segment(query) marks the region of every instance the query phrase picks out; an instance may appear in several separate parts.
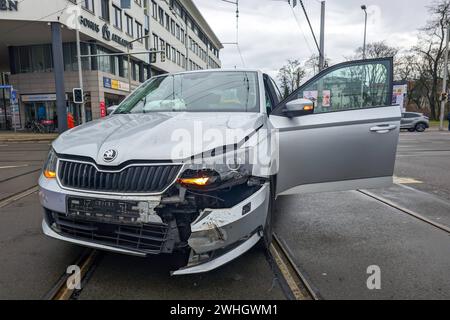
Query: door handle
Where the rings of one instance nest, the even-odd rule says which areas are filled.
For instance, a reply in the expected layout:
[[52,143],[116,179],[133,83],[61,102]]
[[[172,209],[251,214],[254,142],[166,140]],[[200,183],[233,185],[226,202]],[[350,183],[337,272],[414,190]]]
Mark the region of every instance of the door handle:
[[385,134],[398,128],[397,127],[396,125],[380,125],[378,126],[377,126],[370,128],[370,131],[373,132],[383,134]]

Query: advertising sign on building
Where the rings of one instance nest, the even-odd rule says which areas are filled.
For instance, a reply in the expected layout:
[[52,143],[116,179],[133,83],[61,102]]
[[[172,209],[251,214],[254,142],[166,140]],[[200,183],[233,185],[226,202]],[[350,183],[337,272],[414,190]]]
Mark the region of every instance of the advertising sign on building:
[[105,88],[118,90],[123,91],[129,91],[129,84],[116,79],[106,78],[108,77],[103,77],[103,83]]

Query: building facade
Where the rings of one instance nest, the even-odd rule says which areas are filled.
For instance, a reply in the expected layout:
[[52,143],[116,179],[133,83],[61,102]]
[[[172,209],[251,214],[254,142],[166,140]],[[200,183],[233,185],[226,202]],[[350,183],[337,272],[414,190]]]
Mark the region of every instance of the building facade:
[[[138,85],[154,75],[189,70],[221,68],[219,53],[222,45],[192,0],[130,0],[130,9],[121,8],[121,0],[40,0],[18,1],[0,0],[0,69],[1,75],[0,104],[0,129],[15,127],[22,130],[32,122],[38,122],[55,127],[62,103],[78,125],[81,120],[81,107],[73,102],[72,90],[79,87],[76,33],[74,29],[79,26],[82,59],[83,88],[85,93],[85,116],[88,121],[102,116],[101,106],[117,105]],[[18,115],[10,105],[10,91],[6,85],[12,86],[17,93]],[[55,73],[62,69],[60,78],[64,85],[63,96],[55,83]],[[62,63],[58,63],[58,55],[53,52],[62,46]],[[149,54],[149,50],[157,50],[156,60]],[[128,63],[128,53],[132,57]]]

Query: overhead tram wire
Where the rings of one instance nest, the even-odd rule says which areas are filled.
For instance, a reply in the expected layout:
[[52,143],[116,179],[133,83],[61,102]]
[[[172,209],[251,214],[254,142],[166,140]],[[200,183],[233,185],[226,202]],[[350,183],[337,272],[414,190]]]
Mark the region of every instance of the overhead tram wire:
[[245,62],[242,53],[239,43],[239,0],[234,1],[228,0],[222,0],[220,1],[236,5],[236,42],[222,42],[222,45],[226,45],[227,44],[232,45],[236,45],[243,67],[245,68]]
[[306,36],[302,26],[297,16],[293,7],[291,6],[289,6],[291,10],[296,22],[305,41],[307,47],[311,54],[314,54],[310,44]]
[[306,18],[309,26],[315,43],[318,51],[320,56],[322,53],[319,45],[315,34],[313,29],[308,15],[306,9],[302,0],[299,0],[300,3]]

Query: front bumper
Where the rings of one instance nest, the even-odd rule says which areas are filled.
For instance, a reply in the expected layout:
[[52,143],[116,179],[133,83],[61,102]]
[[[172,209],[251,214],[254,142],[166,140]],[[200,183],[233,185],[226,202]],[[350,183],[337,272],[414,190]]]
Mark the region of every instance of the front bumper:
[[[266,220],[269,201],[269,183],[266,183],[256,192],[240,203],[229,209],[207,209],[200,213],[199,217],[191,225],[191,235],[188,241],[191,251],[191,256],[186,267],[172,273],[173,275],[177,275],[206,272],[215,269],[236,258],[251,248],[261,237],[261,232]],[[91,194],[84,192],[69,191],[61,188],[56,180],[49,180],[41,176],[39,181],[40,189],[39,196],[41,204],[46,210],[63,214],[67,214],[66,201],[68,196],[117,199],[124,201],[128,200],[155,201],[156,197],[141,197]],[[149,255],[141,251],[117,246],[107,243],[70,236],[62,233],[45,219],[42,224],[43,231],[47,236],[79,245],[119,253],[144,257]]]

